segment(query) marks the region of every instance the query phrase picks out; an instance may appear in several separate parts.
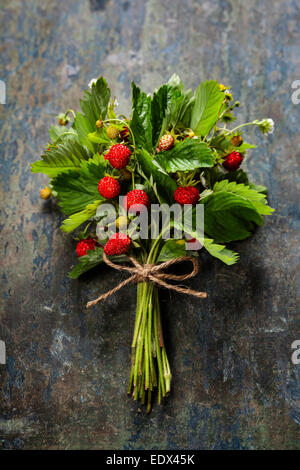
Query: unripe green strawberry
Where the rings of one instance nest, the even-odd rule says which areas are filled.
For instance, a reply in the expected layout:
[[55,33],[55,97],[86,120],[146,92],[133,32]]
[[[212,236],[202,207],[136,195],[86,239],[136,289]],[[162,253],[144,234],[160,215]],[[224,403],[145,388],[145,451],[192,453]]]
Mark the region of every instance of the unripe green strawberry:
[[107,129],[107,133],[108,137],[112,140],[117,138],[119,134],[119,130],[114,126],[109,126]]

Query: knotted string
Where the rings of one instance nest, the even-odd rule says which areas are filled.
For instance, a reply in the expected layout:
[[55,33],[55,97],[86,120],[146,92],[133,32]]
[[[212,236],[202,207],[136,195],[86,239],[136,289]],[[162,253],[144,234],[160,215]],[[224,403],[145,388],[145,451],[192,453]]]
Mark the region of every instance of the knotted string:
[[[132,262],[132,267],[128,266],[120,265],[114,263],[108,259],[105,253],[103,253],[103,261],[109,266],[117,270],[130,272],[131,276],[127,279],[123,281],[114,288],[103,294],[93,301],[89,301],[86,306],[88,308],[109,297],[128,284],[142,282],[151,282],[168,289],[201,298],[206,298],[208,293],[197,291],[176,285],[170,284],[165,280],[183,281],[195,276],[198,272],[198,263],[196,259],[192,257],[186,256],[175,258],[160,264],[141,264],[134,258],[128,255],[128,259]],[[189,261],[192,263],[193,267],[192,271],[188,274],[180,275],[165,273],[163,271],[172,265],[184,261]]]

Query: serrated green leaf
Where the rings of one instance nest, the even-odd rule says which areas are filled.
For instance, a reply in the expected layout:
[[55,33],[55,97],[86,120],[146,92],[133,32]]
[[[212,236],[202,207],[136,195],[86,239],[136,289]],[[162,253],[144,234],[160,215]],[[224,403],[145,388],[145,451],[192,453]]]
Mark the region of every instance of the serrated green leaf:
[[162,132],[162,128],[163,120],[165,116],[167,108],[168,100],[168,86],[169,85],[165,84],[158,89],[154,94],[152,99],[151,108],[152,133],[152,144],[155,149],[157,145]]
[[99,200],[91,204],[88,204],[84,210],[71,215],[70,217],[64,220],[62,225],[61,228],[64,232],[69,233],[76,229],[79,226],[91,218],[95,215],[98,207],[101,203],[103,201]]
[[218,82],[211,80],[203,83],[197,88],[194,95],[195,99],[191,116],[190,128],[199,136],[204,136],[208,135],[218,119],[219,114],[224,98],[224,94],[220,90]]
[[46,150],[42,156],[42,160],[35,162],[31,165],[31,171],[34,173],[43,173],[52,178],[61,173],[74,169],[79,168],[83,161],[88,160],[91,155],[89,152],[76,141],[66,141],[63,143],[59,144],[54,147],[50,147],[50,150]]
[[232,265],[236,263],[237,262],[239,258],[239,254],[231,250],[226,248],[226,246],[214,243],[214,240],[205,237],[204,240],[203,244],[205,249],[213,256],[219,259],[223,262],[228,265]]
[[194,101],[191,90],[184,92],[182,87],[174,87],[170,84],[168,84],[167,89],[166,105],[165,116],[162,123],[162,127],[161,134],[168,130],[172,128],[182,127],[184,128],[189,127],[191,112],[192,105]]
[[77,133],[74,129],[70,128],[67,128],[63,126],[54,126],[54,125],[50,127],[49,131],[49,135],[53,145],[54,145],[58,142],[56,141],[62,142],[65,140],[73,140],[78,138]]
[[266,195],[254,189],[252,189],[248,186],[243,184],[238,184],[234,181],[231,182],[227,180],[223,180],[214,184],[213,190],[215,193],[221,191],[225,191],[228,193],[235,194],[251,202],[254,206],[259,214],[264,215],[270,215],[275,210],[267,205]]
[[105,129],[99,129],[101,130],[88,134],[88,138],[91,142],[101,144],[105,144],[107,145],[111,143],[111,141],[107,135],[106,131],[103,130]]
[[79,167],[77,171],[70,171],[67,173],[62,173],[52,180],[52,184],[53,188],[57,193],[59,204],[63,212],[68,215],[84,210],[87,205],[95,203],[95,201],[105,199],[99,194],[98,187],[99,180],[104,176],[104,165],[95,162],[95,158],[100,160],[101,156],[94,156],[96,157],[85,162]]
[[186,255],[185,243],[183,240],[179,240],[169,239],[164,244],[160,252],[158,257],[157,262],[163,262]]
[[79,137],[81,143],[86,146],[92,151],[96,150],[94,146],[88,138],[88,134],[89,134],[95,131],[95,124],[98,119],[105,119],[107,113],[110,96],[110,90],[105,79],[100,77],[90,91],[84,91],[84,97],[80,102],[83,114],[77,113],[75,118],[74,125]]
[[78,137],[82,145],[84,145],[92,152],[96,151],[93,144],[90,139],[89,141],[88,135],[95,129],[95,125],[93,126],[92,127],[88,119],[82,114],[78,112],[75,118],[74,125],[78,134]]
[[158,198],[161,203],[166,202],[172,204],[173,202],[173,194],[177,187],[175,181],[167,175],[163,173],[154,165],[153,160],[148,152],[144,149],[140,150],[142,151],[137,152],[137,159],[141,167],[143,174],[147,177],[149,182],[153,182],[156,186],[158,190]]
[[151,110],[151,97],[146,95],[146,93],[141,91],[132,81],[132,107],[133,111],[131,119],[130,126],[134,134],[136,142],[139,146],[143,147],[150,151],[152,150],[152,133]]
[[219,242],[228,242],[237,240],[241,240],[250,236],[255,226],[263,224],[262,216],[260,215],[251,201],[235,194],[224,191],[219,191],[199,201],[205,206],[204,213],[204,229],[206,234]]
[[266,186],[254,184],[255,183],[249,183],[250,188],[255,190],[260,193],[262,193],[266,195],[267,195],[268,190]]
[[197,139],[184,139],[186,140],[176,144],[171,150],[160,152],[155,158],[155,160],[162,169],[169,173],[173,173],[178,171],[195,170],[193,169],[212,167],[215,163],[215,157],[213,151],[208,147],[206,143],[201,142]]
[[87,255],[82,256],[79,258],[79,262],[75,267],[68,275],[70,278],[75,279],[79,277],[82,274],[88,271],[103,262],[103,248],[99,247],[95,247],[95,249],[93,250],[89,250],[87,251]]
[[[95,250],[88,250],[86,255],[79,258],[79,262],[68,275],[70,278],[75,279],[81,275],[97,266],[103,262],[103,247],[95,247]],[[128,261],[128,259],[124,254],[119,256],[113,256],[109,258],[116,263],[122,263]]]

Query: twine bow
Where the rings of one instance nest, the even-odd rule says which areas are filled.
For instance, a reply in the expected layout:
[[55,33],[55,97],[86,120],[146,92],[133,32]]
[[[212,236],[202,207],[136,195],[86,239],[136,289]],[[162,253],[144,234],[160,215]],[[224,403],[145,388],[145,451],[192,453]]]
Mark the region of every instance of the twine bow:
[[[141,264],[134,258],[128,255],[128,259],[132,262],[133,267],[128,266],[118,265],[108,259],[105,253],[103,253],[103,261],[109,266],[117,270],[131,273],[130,277],[119,284],[116,287],[101,295],[96,299],[87,303],[86,307],[88,308],[109,297],[123,287],[130,283],[147,282],[152,282],[171,290],[194,296],[200,298],[206,298],[208,293],[197,291],[176,285],[170,284],[165,280],[183,281],[195,276],[198,272],[198,263],[196,259],[192,257],[186,256],[179,257],[159,264]],[[189,261],[194,265],[192,270],[189,274],[179,275],[164,273],[163,271],[172,265],[184,261]]]

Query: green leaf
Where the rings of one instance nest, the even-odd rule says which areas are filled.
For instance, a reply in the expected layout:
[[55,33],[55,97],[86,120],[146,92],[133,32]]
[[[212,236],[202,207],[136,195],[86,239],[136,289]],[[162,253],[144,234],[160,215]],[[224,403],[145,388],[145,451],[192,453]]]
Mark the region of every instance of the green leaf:
[[[70,278],[75,279],[84,273],[95,267],[103,262],[103,248],[96,246],[94,250],[88,250],[86,255],[79,258],[79,263],[75,267],[68,275]],[[113,262],[118,263],[122,263],[128,261],[128,258],[124,255],[120,255],[118,256],[111,256],[110,258]]]
[[64,232],[69,233],[76,229],[77,227],[91,218],[95,215],[98,207],[101,204],[102,200],[98,200],[91,204],[88,204],[84,210],[71,215],[70,217],[64,220],[62,225],[61,228]]
[[214,243],[214,240],[205,237],[204,240],[203,245],[204,243],[204,248],[213,256],[219,259],[228,265],[232,265],[236,263],[237,262],[239,258],[239,254],[233,251],[226,248],[226,246]]
[[[177,217],[172,220],[171,225],[177,229],[181,231],[186,235],[190,235],[190,237],[194,238],[213,256],[219,259],[228,265],[233,264],[237,261],[238,257],[237,253],[233,251],[228,249],[223,245],[216,244],[213,239],[210,239],[204,236],[203,231],[203,227],[199,226],[195,223],[196,215],[196,206],[187,210],[185,214],[184,222]],[[192,212],[192,219],[188,216],[188,212],[190,209]]]
[[77,133],[74,129],[70,128],[67,128],[63,126],[54,126],[54,125],[50,127],[49,131],[49,135],[53,145],[55,145],[59,139],[59,143],[65,140],[73,140],[77,138]]
[[94,147],[87,135],[95,131],[95,124],[98,119],[105,119],[107,113],[110,96],[110,90],[105,79],[100,77],[90,91],[85,90],[83,100],[80,101],[81,107],[83,114],[77,113],[75,118],[74,125],[79,137],[81,143],[87,146],[93,152]]
[[175,128],[182,127],[184,128],[189,127],[191,112],[191,110],[194,100],[192,96],[192,91],[190,90],[183,92],[183,87],[174,87],[169,83],[167,88],[166,107],[165,116],[162,124],[162,128],[161,135],[167,130],[171,128]]
[[82,111],[88,120],[89,120],[91,125],[95,126],[95,122],[99,119],[105,119],[107,113],[110,96],[110,90],[105,79],[101,76],[97,81],[92,87],[90,91],[86,90],[84,93],[84,99],[80,101]]
[[42,160],[35,162],[31,165],[31,171],[34,173],[43,173],[52,178],[61,173],[80,167],[83,161],[88,160],[90,153],[76,141],[65,141],[65,142],[54,147],[50,147],[50,150],[46,150],[42,156]]
[[107,132],[103,129],[98,130],[98,131],[91,133],[88,134],[88,138],[91,142],[101,144],[105,144],[107,145],[111,143],[111,141],[107,135]]
[[241,146],[237,147],[234,147],[235,150],[242,153],[249,149],[253,149],[258,147],[257,146],[253,144],[251,144],[247,142],[243,142]]
[[267,191],[268,191],[267,187],[262,185],[257,185],[253,183],[249,183],[250,188],[255,190],[260,193],[262,193],[266,195],[267,195]]
[[152,135],[152,145],[156,148],[159,139],[161,135],[162,129],[163,120],[165,116],[168,102],[168,95],[169,89],[167,83],[158,89],[154,94],[152,99],[151,108]]
[[99,247],[95,247],[95,249],[93,250],[89,250],[87,251],[87,255],[82,256],[79,258],[79,262],[75,267],[68,275],[71,279],[75,279],[77,278],[82,274],[88,271],[103,262],[103,248]]
[[88,119],[82,114],[78,112],[75,118],[74,125],[78,134],[78,137],[82,145],[85,145],[91,152],[95,152],[95,148],[93,144],[89,139],[88,136],[95,128],[95,122],[93,126],[92,127]]
[[87,205],[92,204],[99,200],[104,200],[104,198],[99,194],[98,187],[99,180],[104,176],[104,165],[99,164],[101,161],[102,156],[95,156],[88,161],[83,163],[76,171],[70,171],[67,173],[62,173],[52,180],[53,189],[58,193],[59,204],[63,212],[68,215],[76,212],[83,211]]
[[160,252],[158,257],[157,262],[163,262],[186,255],[185,242],[184,240],[180,240],[168,239],[164,244]]
[[221,191],[225,191],[229,193],[237,195],[251,202],[254,206],[259,214],[264,215],[270,215],[275,210],[267,205],[266,195],[262,193],[243,184],[238,184],[235,182],[229,182],[227,179],[222,181],[218,182],[214,185],[213,190],[215,193]]
[[137,159],[140,165],[141,169],[143,173],[150,183],[153,182],[152,186],[156,185],[158,190],[157,192],[158,198],[161,203],[164,202],[171,204],[173,203],[173,194],[177,187],[175,181],[167,175],[161,172],[158,167],[154,165],[153,160],[148,152],[144,149],[137,152]]
[[260,225],[264,224],[262,218],[251,201],[235,194],[224,191],[219,191],[199,201],[205,205],[204,220],[204,226],[205,232],[210,237],[221,242],[228,242],[237,240],[241,240],[250,236],[254,228],[255,224]]
[[203,83],[196,89],[194,96],[195,100],[191,116],[191,121],[190,126],[197,136],[204,136],[208,135],[218,119],[219,114],[224,98],[224,94],[220,90],[218,82],[210,80]]
[[131,119],[130,126],[133,132],[135,137],[136,143],[142,147],[146,148],[148,151],[152,151],[152,133],[151,110],[151,97],[146,95],[146,93],[141,91],[132,81],[132,105],[133,111]]
[[199,168],[212,167],[215,162],[215,157],[213,151],[208,147],[206,143],[201,142],[197,139],[185,139],[185,140],[177,144],[171,150],[160,152],[155,158],[155,160],[162,169],[169,173],[173,173],[177,171],[182,171],[198,169]]

